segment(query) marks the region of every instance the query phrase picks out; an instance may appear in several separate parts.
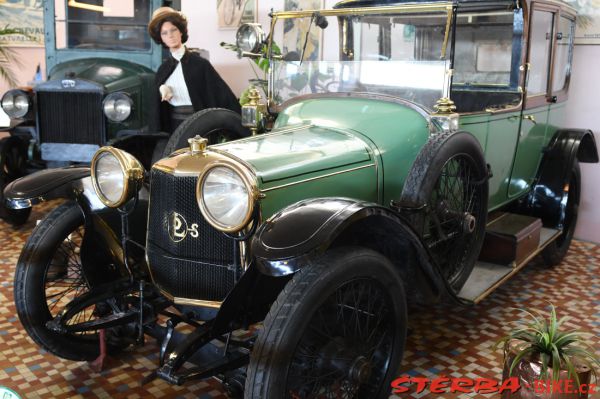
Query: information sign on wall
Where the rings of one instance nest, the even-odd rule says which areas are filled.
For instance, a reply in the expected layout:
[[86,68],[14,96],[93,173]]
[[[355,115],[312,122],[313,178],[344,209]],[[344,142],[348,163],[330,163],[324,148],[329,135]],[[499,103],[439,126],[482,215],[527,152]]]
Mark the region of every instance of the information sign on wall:
[[43,0],[0,0],[0,45],[20,47],[36,47],[43,46],[44,42],[43,13]]

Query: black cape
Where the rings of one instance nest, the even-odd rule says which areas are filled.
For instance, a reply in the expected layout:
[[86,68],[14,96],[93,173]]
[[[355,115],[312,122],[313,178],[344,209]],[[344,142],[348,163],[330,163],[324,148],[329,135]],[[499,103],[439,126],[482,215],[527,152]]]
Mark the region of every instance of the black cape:
[[[186,50],[184,55],[181,59],[183,76],[189,93],[193,108],[195,112],[208,108],[226,108],[238,113],[242,113],[238,100],[229,87],[210,63],[209,61],[201,57],[198,53]],[[156,90],[165,82],[175,69],[179,61],[178,61],[170,55],[159,68],[155,76]],[[172,107],[168,102],[165,101],[160,103],[160,120],[161,130],[165,131],[169,131],[170,111]]]

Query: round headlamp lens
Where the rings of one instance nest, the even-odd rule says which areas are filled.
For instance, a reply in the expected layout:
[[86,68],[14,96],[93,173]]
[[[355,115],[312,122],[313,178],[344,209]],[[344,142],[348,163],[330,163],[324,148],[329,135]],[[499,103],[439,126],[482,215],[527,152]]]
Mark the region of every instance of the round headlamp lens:
[[235,228],[241,225],[247,217],[250,205],[249,192],[247,187],[240,175],[230,168],[218,166],[209,171],[203,181],[202,192],[202,200],[208,213],[210,218],[220,225],[227,229]]
[[95,164],[95,176],[98,190],[103,197],[111,203],[117,203],[123,197],[125,177],[124,172],[117,158],[109,152],[103,152],[97,157]]
[[19,90],[13,90],[6,93],[3,97],[1,103],[3,109],[9,117],[14,118],[21,118],[25,116],[29,110],[30,104],[29,98],[27,94]]
[[123,122],[130,116],[132,109],[133,104],[131,99],[124,93],[112,93],[107,96],[104,101],[103,106],[104,112],[107,118],[112,121],[117,122]]
[[264,39],[264,34],[259,24],[243,24],[238,30],[236,34],[236,44],[239,49],[243,51],[248,52],[257,53],[260,49],[261,44]]

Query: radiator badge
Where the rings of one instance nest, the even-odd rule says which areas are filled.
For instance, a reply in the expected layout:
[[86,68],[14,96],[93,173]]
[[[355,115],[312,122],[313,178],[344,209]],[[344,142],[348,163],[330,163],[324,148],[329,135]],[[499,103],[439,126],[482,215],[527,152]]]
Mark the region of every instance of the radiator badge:
[[61,81],[62,87],[66,89],[67,88],[74,88],[76,85],[76,81],[74,80],[69,79],[65,79]]
[[172,212],[169,216],[168,221],[168,230],[170,238],[174,242],[179,242],[186,238],[188,234],[194,238],[198,238],[199,235],[198,230],[198,224],[195,223],[188,227],[188,223],[182,215],[176,212]]

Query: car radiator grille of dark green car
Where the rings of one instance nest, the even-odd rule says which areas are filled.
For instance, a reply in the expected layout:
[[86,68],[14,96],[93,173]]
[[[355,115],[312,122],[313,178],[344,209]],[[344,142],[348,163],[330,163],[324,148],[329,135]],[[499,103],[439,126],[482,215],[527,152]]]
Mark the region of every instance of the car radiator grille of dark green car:
[[154,168],[151,172],[151,188],[148,219],[147,250],[149,265],[154,283],[173,297],[214,301],[222,301],[235,284],[234,251],[234,241],[208,224],[200,212],[196,200],[195,191],[197,178],[188,176],[175,176]]
[[105,145],[105,119],[102,109],[102,93],[65,91],[37,91],[40,143],[47,143],[92,144]]

